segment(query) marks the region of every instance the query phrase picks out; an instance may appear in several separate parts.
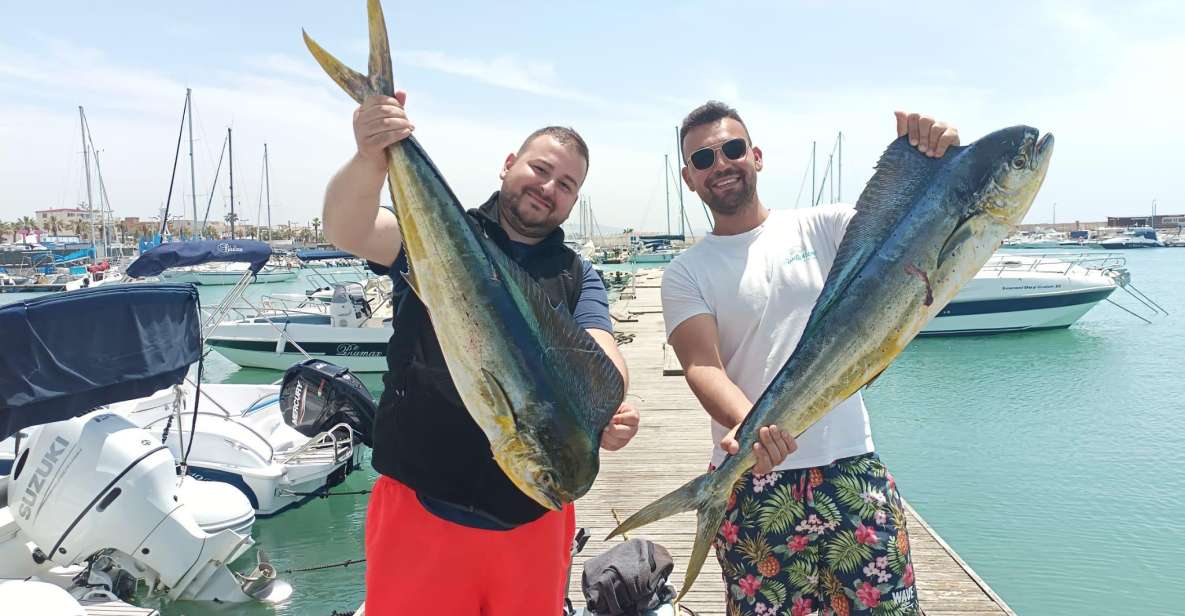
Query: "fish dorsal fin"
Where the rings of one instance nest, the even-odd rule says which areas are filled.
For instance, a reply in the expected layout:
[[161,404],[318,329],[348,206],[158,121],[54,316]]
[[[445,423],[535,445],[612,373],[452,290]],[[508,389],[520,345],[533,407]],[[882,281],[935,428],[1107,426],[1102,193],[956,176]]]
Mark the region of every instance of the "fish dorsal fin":
[[598,434],[606,426],[624,398],[624,384],[620,371],[591,336],[579,326],[566,309],[555,307],[540,285],[520,266],[498,249],[483,234],[478,237],[484,243],[495,272],[511,290],[511,296],[527,306],[531,315],[538,324],[540,340],[551,342],[551,346],[543,349],[545,364],[554,370],[556,387],[564,389],[564,399],[571,401],[580,422],[592,434]]
[[805,328],[803,339],[817,326],[837,299],[841,297],[883,241],[906,216],[914,202],[919,191],[923,190],[946,161],[956,156],[961,147],[950,147],[942,159],[933,159],[922,154],[909,144],[907,137],[900,137],[889,145],[876,165],[876,171],[865,187],[855,206],[856,212],[847,227],[826,281]]

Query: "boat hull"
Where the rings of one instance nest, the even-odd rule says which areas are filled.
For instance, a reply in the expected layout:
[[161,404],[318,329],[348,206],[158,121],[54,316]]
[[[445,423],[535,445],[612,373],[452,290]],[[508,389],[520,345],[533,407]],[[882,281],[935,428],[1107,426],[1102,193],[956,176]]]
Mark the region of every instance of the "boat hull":
[[1117,287],[1115,272],[1100,268],[1086,268],[1056,257],[1033,257],[998,253],[918,335],[937,336],[970,335],[1015,332],[1069,327],[1098,303],[1108,298]]
[[[389,324],[383,327],[332,327],[328,325],[297,323],[275,323],[278,327],[310,355],[357,372],[383,372],[387,370],[386,355],[387,345],[393,330]],[[227,359],[240,366],[278,370],[284,370],[306,359],[290,341],[282,340],[278,331],[267,323],[225,323],[219,325],[206,339],[207,344]]]

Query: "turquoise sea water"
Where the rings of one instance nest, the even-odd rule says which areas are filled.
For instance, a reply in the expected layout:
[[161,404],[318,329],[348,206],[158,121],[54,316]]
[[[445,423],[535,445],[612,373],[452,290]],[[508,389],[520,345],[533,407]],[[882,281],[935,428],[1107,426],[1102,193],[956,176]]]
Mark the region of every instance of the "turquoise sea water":
[[[1185,504],[1185,284],[1185,250],[1124,251],[1135,284],[1171,313],[1146,324],[1104,302],[1069,330],[978,337],[916,340],[866,394],[877,447],[897,478],[904,495],[957,552],[1020,614],[1051,615],[1131,613],[1184,614],[1177,588],[1185,555],[1185,530],[1179,519]],[[254,534],[279,569],[298,568],[361,557],[366,497],[346,496],[315,501],[273,519],[257,521]],[[334,610],[352,610],[362,601],[364,564],[281,576],[295,585],[294,597],[283,606],[215,609],[177,603],[164,609],[168,615],[240,614],[327,615]],[[211,353],[205,370],[209,381],[269,383],[280,375],[266,370],[242,370]],[[303,291],[308,282],[259,285],[248,294]],[[365,489],[375,478],[366,468],[353,474],[339,490]],[[201,290],[204,304],[214,303],[229,287],[206,287]],[[1113,299],[1147,314],[1134,300],[1119,290]],[[364,379],[377,394],[378,376]],[[0,295],[0,303],[26,298]]]

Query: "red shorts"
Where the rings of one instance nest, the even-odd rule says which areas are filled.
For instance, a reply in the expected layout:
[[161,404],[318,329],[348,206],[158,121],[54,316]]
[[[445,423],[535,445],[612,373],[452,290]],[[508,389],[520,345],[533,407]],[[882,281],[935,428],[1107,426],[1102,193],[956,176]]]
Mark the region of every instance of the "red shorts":
[[562,610],[575,527],[575,509],[569,504],[561,512],[548,512],[538,520],[507,531],[474,529],[449,522],[425,510],[413,490],[393,479],[380,474],[370,497],[366,522],[366,616],[440,615],[527,616],[559,616]]

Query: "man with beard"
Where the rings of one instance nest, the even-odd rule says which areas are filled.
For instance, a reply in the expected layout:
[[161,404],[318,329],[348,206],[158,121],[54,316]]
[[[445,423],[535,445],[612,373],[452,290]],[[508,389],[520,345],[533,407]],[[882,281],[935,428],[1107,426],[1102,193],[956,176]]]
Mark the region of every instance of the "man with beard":
[[[673,261],[663,274],[662,297],[667,336],[685,371],[688,384],[712,418],[713,439],[718,442],[711,464],[720,465],[726,453],[737,453],[736,429],[796,347],[855,209],[841,204],[780,211],[767,210],[758,196],[755,181],[764,161],[737,111],[712,100],[689,113],[679,130],[685,162],[681,176],[713,211],[714,231]],[[837,613],[893,607],[892,613],[915,614],[918,608],[901,500],[891,475],[875,453],[866,409],[858,392],[795,439],[773,426],[761,428],[773,434],[780,447],[743,477],[730,502],[715,545],[726,583],[729,615]],[[927,117],[897,112],[897,136],[906,135],[921,152],[935,158],[959,142],[957,130]]]
[[[328,184],[323,215],[326,237],[338,247],[371,261],[372,269],[393,277],[394,331],[387,350],[388,368],[373,432],[373,465],[380,474],[370,499],[366,528],[366,606],[368,614],[479,614],[499,616],[561,613],[576,518],[571,504],[558,512],[548,511],[518,490],[496,465],[487,438],[466,411],[449,374],[427,311],[401,275],[409,268],[395,214],[378,206],[387,171],[385,147],[409,136],[413,128],[404,112],[405,92],[368,98],[354,113],[353,128],[358,151]],[[564,245],[561,225],[570,214],[588,170],[589,154],[584,141],[573,129],[551,126],[535,131],[502,163],[500,189],[468,215],[492,241],[537,280],[555,306],[564,306],[615,363],[628,383],[626,367],[613,337],[605,288],[590,264]],[[624,447],[638,430],[639,412],[624,402],[602,435],[601,446],[609,451]]]

